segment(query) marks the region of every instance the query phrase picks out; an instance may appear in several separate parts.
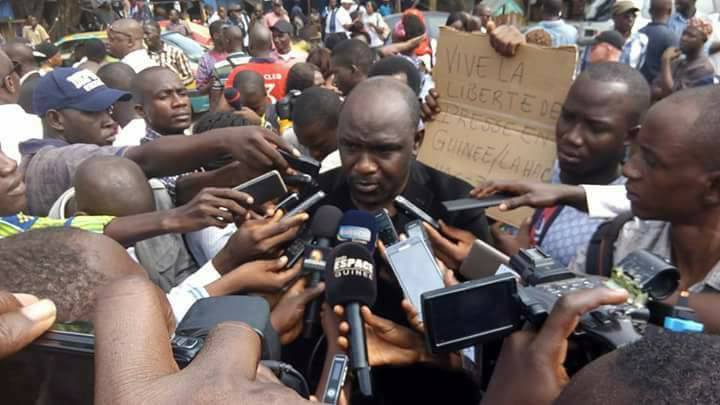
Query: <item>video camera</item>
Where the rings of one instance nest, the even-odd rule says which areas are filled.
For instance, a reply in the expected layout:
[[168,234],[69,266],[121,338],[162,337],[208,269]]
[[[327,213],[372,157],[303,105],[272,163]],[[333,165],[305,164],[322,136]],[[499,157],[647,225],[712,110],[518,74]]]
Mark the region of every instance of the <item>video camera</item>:
[[537,328],[541,326],[557,301],[564,296],[576,291],[604,286],[626,289],[631,297],[626,303],[615,306],[607,305],[583,315],[573,337],[590,346],[600,353],[604,353],[640,339],[650,317],[647,304],[665,299],[676,290],[679,278],[678,270],[664,259],[652,253],[642,250],[631,253],[616,266],[610,279],[571,272],[539,249],[522,250],[510,259],[510,269],[504,268],[494,275],[422,294],[422,303],[427,341],[430,351],[434,353],[450,352],[476,345],[500,340],[520,328],[527,322]]

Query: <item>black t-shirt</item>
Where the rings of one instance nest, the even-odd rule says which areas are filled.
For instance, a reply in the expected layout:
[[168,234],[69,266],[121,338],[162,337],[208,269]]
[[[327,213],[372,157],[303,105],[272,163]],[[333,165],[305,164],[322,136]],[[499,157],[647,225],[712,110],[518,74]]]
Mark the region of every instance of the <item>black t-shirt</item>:
[[662,54],[670,47],[677,46],[679,39],[675,33],[664,23],[657,23],[651,22],[639,31],[648,36],[648,44],[646,52],[645,61],[640,71],[645,77],[649,83],[653,82],[660,72]]

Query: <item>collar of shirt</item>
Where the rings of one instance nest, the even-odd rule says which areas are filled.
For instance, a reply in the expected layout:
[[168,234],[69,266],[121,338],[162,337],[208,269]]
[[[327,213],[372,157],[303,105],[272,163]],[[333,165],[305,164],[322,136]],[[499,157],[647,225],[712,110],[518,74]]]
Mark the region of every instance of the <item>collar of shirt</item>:
[[141,143],[149,142],[159,138],[163,136],[158,132],[148,126],[147,128],[146,126],[146,132],[144,137],[141,141]]
[[261,57],[252,57],[251,59],[250,57],[249,63],[274,63],[277,61],[276,58],[270,57],[265,58]]
[[19,148],[21,155],[28,155],[37,153],[40,150],[46,147],[62,147],[70,145],[64,140],[56,138],[48,138],[46,139],[33,139],[23,142],[19,146]]
[[34,74],[40,74],[38,69],[34,70],[32,70],[28,72],[20,78],[20,83],[21,85],[30,77]]

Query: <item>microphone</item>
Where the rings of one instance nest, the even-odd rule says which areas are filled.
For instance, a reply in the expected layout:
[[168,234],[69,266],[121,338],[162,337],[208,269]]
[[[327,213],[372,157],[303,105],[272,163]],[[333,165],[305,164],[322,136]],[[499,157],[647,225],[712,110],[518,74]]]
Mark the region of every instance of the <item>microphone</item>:
[[339,225],[337,232],[337,240],[340,242],[353,242],[365,245],[371,254],[374,252],[378,234],[378,227],[374,216],[368,212],[356,210],[351,210],[344,213]]
[[233,88],[224,88],[224,97],[228,104],[236,110],[241,110],[243,106],[240,93],[237,89]]
[[333,250],[331,259],[327,264],[325,272],[326,286],[326,299],[331,306],[338,305],[344,305],[346,318],[350,326],[350,347],[351,367],[355,372],[358,380],[360,391],[364,396],[369,397],[373,396],[372,381],[368,360],[364,326],[360,311],[362,305],[370,306],[374,304],[377,294],[377,286],[375,268],[371,253],[362,244],[347,242],[338,246]]
[[[312,262],[308,261],[307,266],[304,262],[303,267],[310,270],[310,277],[307,288],[313,288],[322,280],[322,273],[319,269],[323,269],[324,263],[319,264],[314,262],[323,260],[323,249],[327,249],[332,246],[339,224],[343,215],[341,210],[334,206],[329,205],[325,205],[318,208],[310,225],[310,232],[318,249],[314,249],[315,256]],[[309,339],[313,337],[317,328],[321,303],[320,299],[315,299],[309,303],[305,313],[303,332],[303,337]]]

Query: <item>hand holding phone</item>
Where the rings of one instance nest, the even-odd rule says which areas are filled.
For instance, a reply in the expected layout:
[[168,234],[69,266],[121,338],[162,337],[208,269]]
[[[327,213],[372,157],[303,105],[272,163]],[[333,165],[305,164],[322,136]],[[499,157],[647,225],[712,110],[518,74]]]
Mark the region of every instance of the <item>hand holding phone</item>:
[[256,208],[267,202],[277,198],[283,197],[288,191],[286,186],[280,174],[277,170],[273,170],[262,175],[252,179],[240,185],[233,188],[233,190],[246,193],[253,197],[253,207]]

